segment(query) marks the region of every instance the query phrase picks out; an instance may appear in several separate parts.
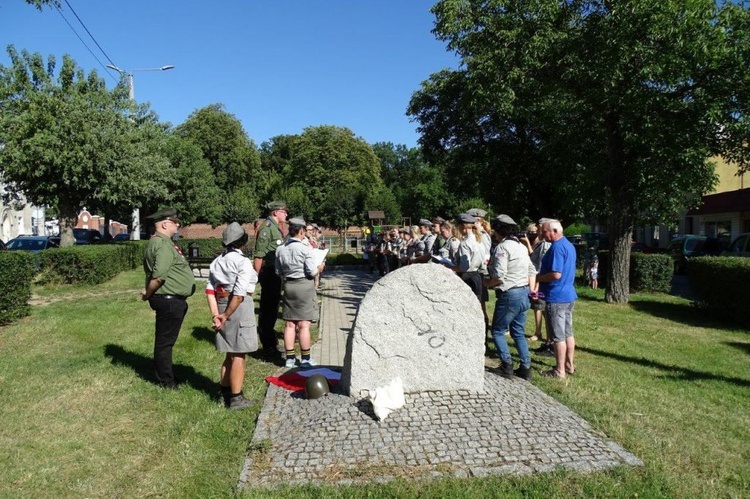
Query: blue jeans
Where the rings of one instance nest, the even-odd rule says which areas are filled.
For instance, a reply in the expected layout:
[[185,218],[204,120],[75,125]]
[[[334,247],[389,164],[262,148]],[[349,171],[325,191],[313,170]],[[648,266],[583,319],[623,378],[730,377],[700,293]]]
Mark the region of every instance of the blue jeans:
[[531,362],[528,345],[525,334],[526,313],[530,307],[528,286],[511,289],[498,295],[493,316],[492,327],[492,336],[500,358],[503,363],[512,364],[512,360],[505,336],[505,331],[510,328],[510,334],[514,341],[520,358],[520,364],[526,367],[531,367]]

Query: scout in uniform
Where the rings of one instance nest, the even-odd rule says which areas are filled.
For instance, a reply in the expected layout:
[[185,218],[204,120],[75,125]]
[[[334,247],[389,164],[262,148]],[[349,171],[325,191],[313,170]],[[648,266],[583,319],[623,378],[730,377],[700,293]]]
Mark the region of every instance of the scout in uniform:
[[161,210],[145,218],[155,223],[155,233],[148,241],[143,253],[143,267],[145,274],[145,287],[140,293],[141,299],[148,302],[155,315],[154,363],[156,379],[161,386],[168,389],[177,389],[177,382],[173,372],[172,351],[188,308],[186,299],[195,292],[195,280],[192,270],[177,245],[173,243],[172,238],[178,231],[180,223],[175,210],[170,208]]
[[221,377],[220,384],[225,406],[230,409],[242,409],[254,405],[254,400],[244,398],[243,389],[246,355],[259,349],[252,296],[258,277],[249,259],[243,254],[242,249],[248,242],[247,232],[236,222],[232,222],[222,233],[222,241],[225,248],[224,252],[211,263],[206,292],[209,308],[212,314],[212,324],[215,331],[215,346],[218,351],[226,353],[220,372]]
[[276,323],[281,296],[282,283],[274,268],[276,249],[283,244],[283,237],[280,224],[286,221],[288,211],[285,201],[273,201],[266,206],[269,214],[258,230],[253,255],[254,270],[258,273],[261,292],[258,328],[264,356],[270,359],[279,358],[278,343],[274,329]]

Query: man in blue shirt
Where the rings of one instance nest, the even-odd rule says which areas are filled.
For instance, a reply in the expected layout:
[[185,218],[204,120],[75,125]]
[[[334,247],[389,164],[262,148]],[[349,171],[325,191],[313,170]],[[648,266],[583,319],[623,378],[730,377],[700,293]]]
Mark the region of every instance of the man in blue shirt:
[[574,303],[577,298],[574,285],[576,266],[576,252],[574,246],[564,237],[562,225],[556,220],[550,220],[542,225],[542,235],[545,241],[551,242],[551,246],[543,258],[537,280],[540,284],[540,291],[545,294],[546,306],[546,311],[549,321],[550,334],[553,340],[556,363],[555,369],[542,373],[547,377],[565,378],[567,374],[575,374],[574,358],[575,344],[572,325],[572,316]]

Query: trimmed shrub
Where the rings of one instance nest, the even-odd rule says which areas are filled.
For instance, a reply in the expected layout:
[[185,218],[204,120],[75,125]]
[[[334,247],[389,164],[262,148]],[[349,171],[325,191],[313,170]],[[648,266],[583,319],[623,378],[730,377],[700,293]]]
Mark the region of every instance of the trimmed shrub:
[[[671,288],[671,283],[673,276],[673,260],[669,255],[659,254],[630,253],[630,292],[669,292]],[[600,287],[605,287],[608,279],[607,270],[609,251],[598,251],[599,263],[598,269]]]
[[334,261],[333,260],[334,265],[358,265],[363,264],[363,260],[362,260],[361,256],[348,253],[342,253],[335,256]]
[[129,270],[141,265],[143,247],[145,243],[130,242],[121,244],[76,246],[41,252],[41,282],[69,284],[77,283],[90,284],[99,284],[105,282],[124,270]]
[[671,256],[663,254],[654,254],[632,253],[630,263],[630,287],[631,291],[636,292],[640,291],[668,293],[671,289],[671,282],[673,277],[674,267]]
[[699,301],[714,315],[721,319],[728,318],[746,327],[750,327],[750,316],[747,312],[747,306],[750,301],[750,289],[747,284],[750,280],[750,258],[736,257],[700,257],[691,259],[688,268],[688,278],[692,291],[699,297]]
[[0,251],[0,324],[6,324],[28,314],[29,310],[28,300],[31,296],[31,283],[35,274],[36,255],[23,251]]

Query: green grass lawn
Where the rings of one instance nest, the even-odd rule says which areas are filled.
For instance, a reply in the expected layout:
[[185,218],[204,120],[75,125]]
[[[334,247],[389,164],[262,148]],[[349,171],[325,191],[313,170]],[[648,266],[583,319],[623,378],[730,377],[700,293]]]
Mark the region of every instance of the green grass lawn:
[[[145,496],[212,497],[233,495],[259,408],[230,413],[220,405],[215,389],[222,356],[214,350],[207,307],[202,292],[189,299],[190,309],[174,352],[177,375],[188,382],[178,392],[163,391],[150,382],[154,314],[138,296],[143,274],[133,270],[97,287],[35,288],[38,298],[30,316],[0,330],[0,497],[138,497]],[[577,375],[566,382],[535,377],[533,383],[587,419],[592,426],[641,458],[646,466],[583,475],[565,472],[516,478],[445,479],[422,483],[403,481],[355,487],[301,487],[244,491],[244,496],[353,497],[528,497],[604,496],[609,497],[733,497],[750,496],[750,332],[710,320],[684,300],[663,295],[633,295],[629,306],[610,306],[603,303],[603,291],[582,289],[574,314],[577,344]],[[264,377],[277,367],[255,359],[249,359],[245,394],[260,397],[265,393]],[[551,366],[551,358],[534,359],[534,368]]]

